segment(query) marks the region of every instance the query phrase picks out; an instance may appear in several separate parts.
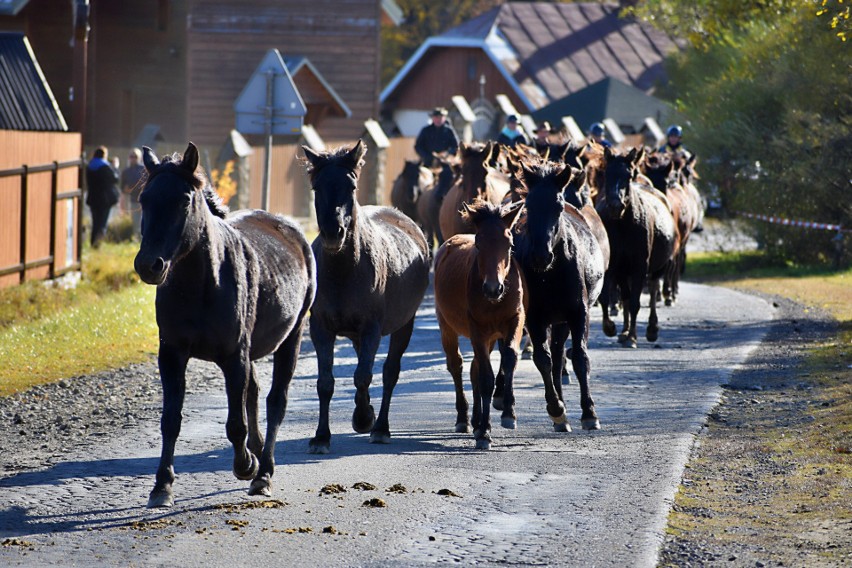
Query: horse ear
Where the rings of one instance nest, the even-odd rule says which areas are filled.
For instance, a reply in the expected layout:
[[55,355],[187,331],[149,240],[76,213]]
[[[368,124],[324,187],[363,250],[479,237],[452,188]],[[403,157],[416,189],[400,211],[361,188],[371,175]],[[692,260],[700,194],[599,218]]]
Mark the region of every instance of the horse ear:
[[461,202],[462,208],[459,212],[461,216],[464,221],[470,221],[472,214],[472,209],[467,202]]
[[604,157],[607,162],[608,162],[613,158],[614,154],[609,146],[604,146]]
[[542,159],[547,160],[545,161],[549,160],[550,156],[550,147],[548,146],[541,155]]
[[143,149],[143,163],[146,169],[149,173],[156,167],[160,165],[160,162],[150,147],[144,146]]
[[199,153],[197,147],[190,141],[186,150],[184,153],[180,166],[193,174],[196,170],[199,163]]
[[565,166],[560,170],[556,172],[555,178],[556,186],[561,193],[569,184],[573,176],[573,169],[569,166]]
[[351,167],[353,171],[360,170],[364,163],[363,159],[367,151],[362,139],[359,139],[347,155],[351,163]]
[[511,230],[520,217],[520,214],[525,204],[525,201],[518,201],[504,206],[501,210],[501,218],[508,229]]
[[302,145],[303,153],[304,151],[305,156],[312,166],[316,167],[322,162],[323,158],[320,154],[312,149],[308,146]]

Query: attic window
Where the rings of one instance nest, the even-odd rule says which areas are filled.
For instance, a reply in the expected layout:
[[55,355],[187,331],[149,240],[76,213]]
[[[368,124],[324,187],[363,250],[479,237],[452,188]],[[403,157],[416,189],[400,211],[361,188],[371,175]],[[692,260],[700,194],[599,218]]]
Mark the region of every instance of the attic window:
[[169,18],[170,12],[170,0],[158,0],[157,15],[157,27],[158,31],[167,31],[168,27]]

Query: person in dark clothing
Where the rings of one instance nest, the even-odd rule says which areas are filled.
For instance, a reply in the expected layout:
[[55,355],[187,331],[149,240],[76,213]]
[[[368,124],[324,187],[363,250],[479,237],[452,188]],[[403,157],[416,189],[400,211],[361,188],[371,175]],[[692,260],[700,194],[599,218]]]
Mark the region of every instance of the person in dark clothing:
[[518,122],[518,117],[513,114],[507,117],[506,121],[506,125],[501,131],[497,138],[497,142],[504,145],[512,148],[519,143],[527,145],[530,145],[529,139],[519,127]]
[[448,111],[444,108],[438,107],[431,112],[431,123],[422,129],[415,142],[415,150],[424,166],[432,167],[434,160],[433,153],[447,152],[453,155],[457,153],[459,145],[459,138],[452,126],[447,120]]
[[122,192],[126,195],[127,211],[131,213],[134,229],[134,233],[137,237],[141,237],[141,207],[138,202],[139,195],[142,189],[142,185],[141,180],[145,171],[145,169],[141,162],[141,151],[137,148],[133,148],[128,155],[128,166],[122,171],[120,180]]
[[111,208],[118,202],[120,193],[118,188],[119,174],[107,160],[108,152],[106,147],[100,146],[93,152],[93,156],[88,165],[86,171],[87,192],[86,203],[90,207],[92,219],[92,226],[91,243],[93,248],[97,248],[105,235]]
[[548,121],[544,121],[539,124],[534,132],[535,136],[533,144],[537,152],[542,156],[547,155],[552,162],[560,159],[562,157],[557,155],[561,146],[552,140],[558,136],[558,131],[554,130]]
[[605,127],[601,122],[597,122],[592,124],[589,131],[590,139],[605,147],[612,147],[612,143],[605,138],[606,130],[605,132]]

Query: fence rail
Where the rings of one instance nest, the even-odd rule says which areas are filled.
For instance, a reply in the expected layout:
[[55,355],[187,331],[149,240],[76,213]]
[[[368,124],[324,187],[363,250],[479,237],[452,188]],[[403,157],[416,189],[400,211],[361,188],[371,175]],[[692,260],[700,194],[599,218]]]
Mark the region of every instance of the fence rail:
[[[33,166],[24,165],[16,168],[0,170],[0,180],[16,176],[20,178],[19,185],[20,204],[19,219],[19,259],[17,263],[0,268],[0,277],[18,273],[20,284],[25,281],[29,270],[45,266],[49,267],[48,277],[52,279],[71,271],[81,269],[82,238],[81,233],[83,212],[82,193],[84,159],[78,159]],[[32,175],[50,173],[49,232],[49,248],[47,256],[28,260],[27,255],[28,246],[33,236],[30,226],[30,179]],[[69,264],[59,267],[57,261],[56,247],[57,241],[57,220],[58,202],[67,200],[76,200],[76,225],[77,231],[75,260]],[[59,192],[59,172],[71,168],[77,168],[77,189]]]

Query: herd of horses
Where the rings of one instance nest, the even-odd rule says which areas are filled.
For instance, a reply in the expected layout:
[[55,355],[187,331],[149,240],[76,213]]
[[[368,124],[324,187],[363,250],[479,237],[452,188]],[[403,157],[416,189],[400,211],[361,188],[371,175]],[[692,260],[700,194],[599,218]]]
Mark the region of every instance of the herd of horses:
[[[694,184],[694,162],[637,148],[621,153],[601,146],[565,144],[540,155],[528,147],[508,148],[493,143],[462,145],[457,155],[436,155],[433,169],[408,161],[392,188],[393,207],[361,206],[355,198],[366,149],[360,140],[352,146],[322,153],[303,148],[320,232],[311,245],[295,222],[258,210],[228,213],[200,169],[198,150],[191,142],[185,152],[158,159],[148,147],[142,153],[147,176],[140,200],[143,212],[142,239],[134,266],[143,281],[156,286],[156,314],[160,339],[158,360],[163,392],[162,451],[148,507],[170,507],[173,503],[174,457],[186,387],[185,371],[190,357],[214,362],[223,370],[228,403],[226,434],[234,449],[233,472],[238,479],[251,480],[249,495],[271,495],[275,442],[281,425],[306,323],[317,355],[319,423],[307,451],[322,454],[330,452],[329,405],[334,392],[334,345],[337,337],[350,338],[357,354],[352,428],[376,443],[390,442],[389,408],[416,317],[434,269],[435,308],[447,363],[456,390],[456,432],[472,432],[477,449],[491,448],[490,408],[501,411],[501,426],[515,429],[513,378],[525,332],[545,388],[546,409],[556,431],[570,432],[561,386],[566,352],[580,388],[581,424],[584,429],[601,428],[589,386],[588,337],[592,307],[600,303],[605,335],[617,335],[610,313],[620,298],[624,322],[617,341],[628,348],[637,346],[636,323],[642,290],[647,286],[652,301],[646,339],[656,341],[659,331],[656,310],[660,284],[667,305],[676,300],[687,240],[700,226],[703,209]],[[273,355],[273,379],[266,400],[266,434],[258,426],[259,386],[253,361]],[[370,403],[369,387],[381,338],[391,336],[382,371],[382,399],[378,417]],[[473,407],[470,419],[464,388],[459,336],[470,338]],[[496,344],[501,363],[496,374],[489,359]]]

